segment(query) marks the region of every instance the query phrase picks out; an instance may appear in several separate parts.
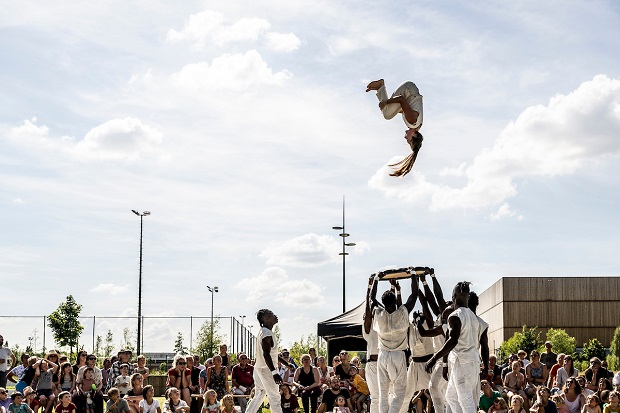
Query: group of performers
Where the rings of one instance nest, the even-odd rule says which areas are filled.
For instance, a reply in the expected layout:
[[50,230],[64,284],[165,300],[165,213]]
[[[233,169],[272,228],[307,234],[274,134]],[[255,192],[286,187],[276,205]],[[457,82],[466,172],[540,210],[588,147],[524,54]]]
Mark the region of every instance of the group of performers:
[[[364,319],[363,334],[367,344],[366,378],[371,392],[371,413],[407,413],[411,399],[417,391],[428,390],[436,413],[476,413],[480,389],[480,378],[487,375],[489,353],[487,335],[488,324],[474,313],[478,303],[477,295],[469,290],[469,282],[460,282],[454,287],[451,303],[446,302],[433,271],[429,271],[433,286],[432,292],[424,276],[413,275],[411,279],[411,294],[403,304],[397,281],[391,280],[392,287],[381,295],[381,302],[377,301],[378,277],[374,275],[369,280]],[[422,307],[422,313],[414,313],[412,322],[409,317],[418,299]],[[482,359],[484,366],[481,372],[480,365]],[[418,285],[422,281],[422,290]]]

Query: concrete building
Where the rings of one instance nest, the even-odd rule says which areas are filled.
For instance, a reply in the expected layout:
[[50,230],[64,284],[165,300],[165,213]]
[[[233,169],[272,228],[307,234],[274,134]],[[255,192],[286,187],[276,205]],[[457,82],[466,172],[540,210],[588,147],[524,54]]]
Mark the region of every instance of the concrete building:
[[541,337],[544,341],[546,331],[550,328],[560,328],[566,330],[568,334],[576,338],[576,346],[580,347],[591,338],[597,338],[604,346],[609,347],[616,326],[620,326],[620,277],[503,277],[480,295],[480,304],[477,312],[489,325],[488,335],[490,349],[497,349],[503,341],[509,339],[516,332],[522,331],[522,326],[537,327],[542,332]]

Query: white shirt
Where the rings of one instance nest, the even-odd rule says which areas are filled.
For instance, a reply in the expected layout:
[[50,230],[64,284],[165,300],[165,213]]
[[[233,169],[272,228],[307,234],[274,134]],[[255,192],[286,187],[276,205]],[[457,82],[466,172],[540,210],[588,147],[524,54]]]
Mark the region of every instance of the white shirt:
[[444,333],[443,335],[434,336],[433,338],[433,342],[434,352],[437,352],[442,348],[446,341],[445,336],[447,334],[448,326],[447,324],[442,324],[441,319],[441,315],[439,315],[436,320],[434,326],[435,324],[435,327],[441,325],[442,329]]
[[367,356],[378,355],[379,350],[378,347],[378,341],[379,341],[377,332],[371,326],[370,333],[366,333],[364,325],[362,325],[362,334],[367,343]]
[[264,338],[271,336],[273,340],[273,346],[270,351],[270,355],[275,368],[277,368],[278,356],[278,347],[277,338],[273,334],[272,330],[262,326],[257,336],[257,347],[256,357],[255,368],[268,368],[262,350],[262,342]]
[[13,354],[12,353],[10,349],[5,347],[1,347],[3,348],[0,348],[0,359],[4,359],[4,363],[0,363],[0,371],[2,371],[6,372],[9,368],[11,362],[11,358],[9,357]]
[[144,413],[156,413],[158,407],[159,409],[160,405],[157,399],[153,398],[152,403],[153,404],[148,405],[145,398],[139,402],[139,407],[142,407]]
[[480,362],[479,348],[480,338],[484,330],[488,328],[488,324],[481,319],[468,308],[464,307],[459,307],[448,317],[458,317],[461,322],[461,328],[459,338],[457,344],[454,349],[450,352],[448,357],[449,361],[454,362],[458,360],[460,362]]
[[384,308],[380,307],[375,308],[373,316],[373,328],[378,334],[378,346],[379,350],[388,351],[397,351],[404,350],[408,347],[409,311],[405,305],[402,305],[390,314]]
[[410,128],[417,128],[421,127],[423,120],[423,107],[422,96],[418,94],[419,95],[411,95],[406,99],[408,103],[412,110],[418,112],[418,116],[415,124],[412,124],[406,119],[404,111],[402,115],[404,123]]
[[419,357],[428,355],[434,353],[434,349],[433,342],[432,338],[428,337],[422,337],[419,332],[417,326],[411,323],[408,336],[409,340],[409,347],[411,351],[411,357]]

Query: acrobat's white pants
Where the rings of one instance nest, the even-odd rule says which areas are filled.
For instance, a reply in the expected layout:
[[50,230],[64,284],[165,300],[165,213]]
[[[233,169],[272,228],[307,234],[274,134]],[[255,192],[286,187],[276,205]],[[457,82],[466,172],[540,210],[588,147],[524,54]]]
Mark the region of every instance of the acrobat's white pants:
[[443,367],[441,361],[435,365],[430,379],[429,390],[435,411],[437,413],[445,413],[446,404],[445,395],[448,382],[443,378]]
[[[415,96],[419,95],[419,90],[413,82],[409,81],[405,81],[395,90],[392,96],[401,95],[408,99],[411,95]],[[382,113],[385,119],[391,119],[401,112],[401,105],[398,103],[392,103],[384,106]],[[377,91],[376,95],[380,103],[388,99],[387,91],[384,84]]]
[[[404,396],[406,389],[406,381],[407,373],[406,360],[404,351],[399,350],[395,351],[388,351],[380,350],[377,363],[379,392],[379,409],[380,413],[399,413],[404,400]],[[388,400],[388,395],[390,391],[390,383],[393,387],[394,397],[389,404]]]
[[379,413],[379,398],[380,400],[379,391],[378,378],[377,365],[377,361],[369,361],[366,363],[365,370],[366,379],[370,392],[371,401],[370,410],[371,413]]
[[408,409],[411,400],[417,390],[427,389],[431,378],[430,374],[425,371],[425,363],[411,362],[407,370],[406,389],[403,402],[399,413],[406,413]]
[[246,413],[256,413],[262,404],[266,395],[268,398],[271,412],[276,413],[282,413],[281,402],[281,396],[279,392],[279,386],[275,382],[270,370],[265,367],[255,367],[254,369],[253,376],[255,384],[255,394],[251,401],[246,408]]
[[479,362],[457,362],[449,362],[449,378],[446,393],[446,401],[453,413],[477,413],[477,401],[474,396],[476,394],[480,384],[480,366]]

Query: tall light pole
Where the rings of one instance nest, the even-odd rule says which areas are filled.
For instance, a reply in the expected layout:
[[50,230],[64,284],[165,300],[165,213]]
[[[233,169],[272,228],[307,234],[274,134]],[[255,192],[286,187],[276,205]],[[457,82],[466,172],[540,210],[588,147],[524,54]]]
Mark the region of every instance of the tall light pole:
[[244,352],[244,343],[246,335],[244,329],[244,321],[246,316],[245,315],[241,315],[239,316],[242,320],[242,326],[241,330],[242,334],[241,339],[241,352]]
[[346,269],[345,258],[348,254],[345,249],[346,247],[355,246],[355,243],[346,243],[345,239],[351,235],[345,232],[345,198],[343,195],[342,225],[343,226],[337,226],[331,227],[335,230],[343,231],[339,235],[342,239],[342,252],[338,254],[342,256],[342,293],[343,313],[346,312]]
[[214,293],[220,292],[217,286],[211,287],[212,286],[207,286],[207,288],[211,294],[212,295],[211,304],[211,322],[210,343],[210,348],[213,349],[213,344],[214,324],[213,326],[214,320]]
[[141,213],[135,210],[132,210],[133,213],[140,217],[140,239],[139,262],[139,280],[138,303],[138,322],[137,339],[136,354],[141,354],[141,339],[142,303],[142,268],[143,246],[143,217],[151,214],[150,211],[145,211]]

